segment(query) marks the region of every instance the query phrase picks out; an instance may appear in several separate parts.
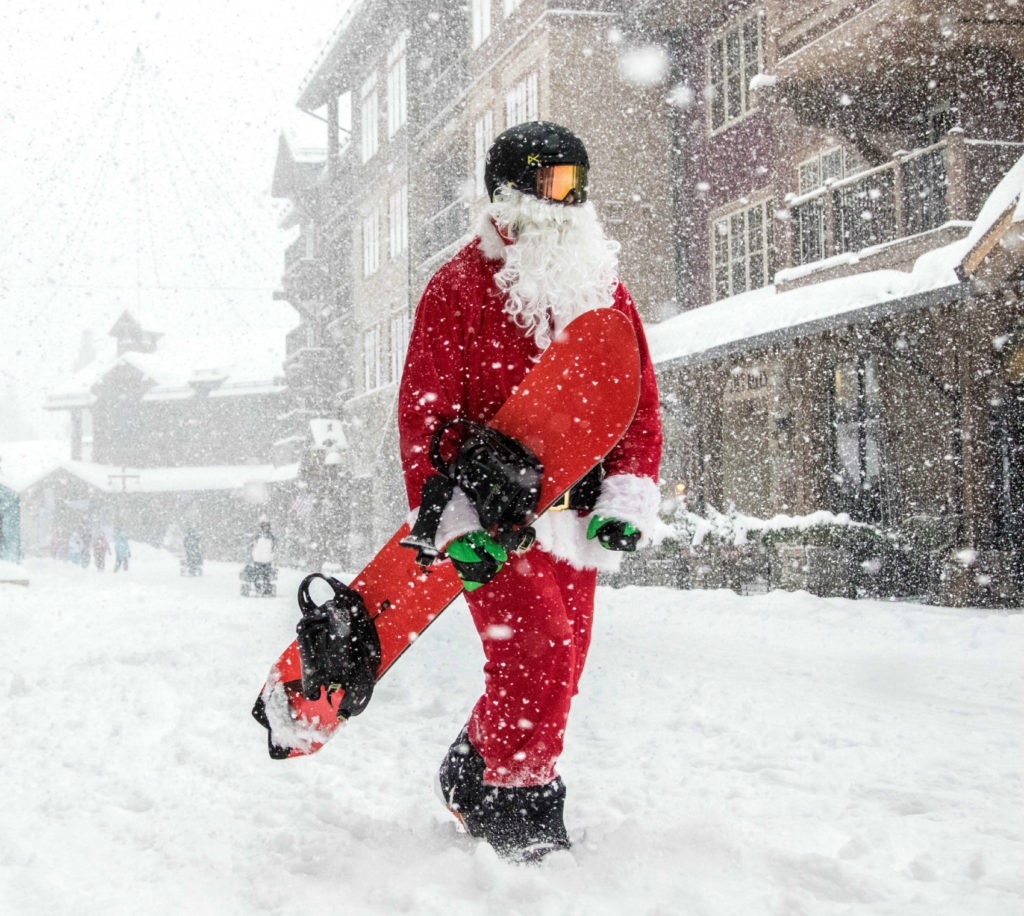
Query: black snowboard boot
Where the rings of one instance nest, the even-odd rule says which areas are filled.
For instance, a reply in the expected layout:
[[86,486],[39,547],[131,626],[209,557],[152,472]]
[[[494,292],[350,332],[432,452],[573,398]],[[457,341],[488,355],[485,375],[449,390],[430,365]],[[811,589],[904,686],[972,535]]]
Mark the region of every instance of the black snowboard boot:
[[571,845],[563,820],[566,791],[560,776],[545,785],[523,787],[488,787],[477,818],[477,826],[482,836],[505,858],[520,862],[537,862],[549,853],[559,849],[568,849]]
[[441,795],[446,806],[463,824],[472,835],[479,836],[472,829],[466,815],[476,816],[486,790],[483,781],[485,761],[468,740],[468,728],[464,727],[450,747],[439,769],[438,782]]
[[441,765],[438,776],[441,793],[447,807],[463,824],[472,836],[486,840],[503,858],[519,862],[537,862],[553,850],[570,848],[571,844],[564,823],[563,815],[566,790],[560,777],[544,785],[523,787],[503,787],[487,785],[483,781],[485,762],[469,741],[465,727],[449,749]]

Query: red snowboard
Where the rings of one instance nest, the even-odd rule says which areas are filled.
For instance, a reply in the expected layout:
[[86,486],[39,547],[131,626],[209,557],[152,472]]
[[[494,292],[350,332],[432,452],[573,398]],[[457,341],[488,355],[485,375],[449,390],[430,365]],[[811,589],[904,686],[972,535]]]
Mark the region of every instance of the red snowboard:
[[[632,420],[639,399],[640,369],[635,333],[624,315],[609,308],[585,313],[569,324],[562,336],[548,348],[488,425],[528,446],[540,459],[544,469],[539,506],[548,508],[615,446]],[[383,653],[377,674],[378,680],[435,618],[462,592],[462,584],[450,562],[444,561],[425,568],[416,564],[416,551],[398,544],[410,531],[404,524],[349,585],[360,594],[375,624]],[[301,669],[297,644],[293,641],[273,666],[252,713],[268,730],[270,756],[276,759],[307,755],[319,750],[346,719],[336,714],[342,695],[340,690],[310,702],[301,693]]]

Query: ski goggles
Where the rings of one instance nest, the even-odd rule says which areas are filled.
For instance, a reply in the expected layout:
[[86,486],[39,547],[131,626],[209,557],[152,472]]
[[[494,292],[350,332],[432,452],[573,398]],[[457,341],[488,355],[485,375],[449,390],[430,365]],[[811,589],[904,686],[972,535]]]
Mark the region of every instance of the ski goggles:
[[[535,175],[535,189],[537,197],[558,202],[579,204],[585,202],[587,197],[588,170],[586,166],[571,164],[560,164],[537,168]],[[572,199],[568,200],[571,193]]]

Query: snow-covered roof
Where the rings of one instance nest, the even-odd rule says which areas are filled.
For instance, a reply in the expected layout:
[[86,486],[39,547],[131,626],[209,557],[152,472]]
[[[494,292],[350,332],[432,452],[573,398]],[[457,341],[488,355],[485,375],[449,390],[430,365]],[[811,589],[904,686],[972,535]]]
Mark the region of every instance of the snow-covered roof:
[[0,484],[16,492],[21,492],[37,480],[56,469],[69,457],[69,446],[66,441],[46,439],[9,442],[0,442]]
[[158,493],[239,490],[249,484],[283,482],[296,479],[299,465],[234,465],[136,468],[79,461],[65,460],[39,473],[20,489],[26,489],[58,469],[78,478],[101,492]]
[[323,124],[302,112],[302,120],[295,119],[280,132],[271,190],[273,196],[279,198],[292,197],[302,190],[315,184],[327,160],[326,129]]
[[1011,168],[986,200],[967,239],[969,250],[963,261],[962,274],[971,276],[998,244],[1004,247],[1024,245],[1024,155]]
[[875,306],[905,301],[922,294],[951,289],[961,285],[955,270],[968,250],[966,240],[961,240],[921,255],[910,272],[891,270],[873,271],[835,279],[779,293],[774,285],[750,291],[689,311],[648,328],[647,335],[654,363],[692,362],[721,357],[740,347],[754,347],[806,333],[814,333],[839,316],[848,316]]
[[161,347],[150,353],[130,351],[120,355],[110,351],[70,377],[66,384],[48,396],[47,407],[54,409],[91,405],[94,400],[93,389],[109,372],[122,365],[129,365],[154,384],[144,399],[163,400],[188,398],[196,394],[192,383],[219,384],[214,390],[220,397],[250,395],[283,390],[279,383],[285,352],[284,336],[277,327],[264,329],[249,327],[237,335],[209,335],[181,340],[169,337]]

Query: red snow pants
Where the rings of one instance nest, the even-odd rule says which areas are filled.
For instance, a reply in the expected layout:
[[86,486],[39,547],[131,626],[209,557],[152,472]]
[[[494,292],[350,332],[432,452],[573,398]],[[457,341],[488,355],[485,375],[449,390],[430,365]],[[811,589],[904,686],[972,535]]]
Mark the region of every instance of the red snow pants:
[[596,579],[596,570],[579,570],[536,547],[524,554],[512,556],[495,579],[465,596],[484,649],[485,691],[475,705],[468,723],[468,738],[486,761],[484,783],[502,786],[542,785],[555,778],[572,698],[576,695],[591,639]]

